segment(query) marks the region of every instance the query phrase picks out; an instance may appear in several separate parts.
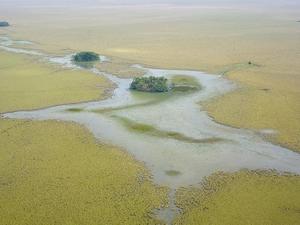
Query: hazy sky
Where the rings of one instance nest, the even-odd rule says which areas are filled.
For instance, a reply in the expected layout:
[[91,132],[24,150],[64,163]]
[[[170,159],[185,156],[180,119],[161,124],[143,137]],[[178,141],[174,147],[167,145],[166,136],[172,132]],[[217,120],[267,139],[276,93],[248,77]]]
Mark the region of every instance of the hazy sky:
[[55,6],[70,5],[68,6],[77,5],[86,6],[95,5],[99,6],[104,5],[123,5],[158,4],[195,5],[254,5],[252,4],[263,6],[267,5],[278,6],[300,6],[300,0],[0,0],[0,5],[5,6]]

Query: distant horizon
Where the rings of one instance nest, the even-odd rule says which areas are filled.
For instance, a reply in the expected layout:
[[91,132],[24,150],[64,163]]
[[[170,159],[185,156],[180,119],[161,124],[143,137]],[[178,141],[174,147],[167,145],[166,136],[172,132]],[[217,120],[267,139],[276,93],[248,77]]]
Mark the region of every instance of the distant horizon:
[[79,0],[51,0],[53,1],[45,0],[1,0],[0,6],[17,7],[22,7],[26,6],[31,7],[49,7],[72,6],[109,6],[115,6],[154,5],[169,5],[192,6],[200,6],[204,5],[211,6],[232,6],[236,5],[243,6],[256,6],[261,7],[265,6],[286,7],[293,7],[300,6],[300,2],[297,0],[279,0],[275,1],[265,0],[247,0],[243,1],[239,0],[141,0]]

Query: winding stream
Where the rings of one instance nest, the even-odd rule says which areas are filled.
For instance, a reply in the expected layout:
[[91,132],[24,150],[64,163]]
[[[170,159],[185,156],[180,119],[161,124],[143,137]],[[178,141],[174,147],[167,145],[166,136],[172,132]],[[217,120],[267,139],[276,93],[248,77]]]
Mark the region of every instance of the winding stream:
[[[125,149],[148,167],[153,175],[154,182],[160,185],[166,185],[174,191],[179,187],[198,184],[202,178],[218,171],[233,172],[244,168],[253,169],[273,169],[295,173],[300,173],[300,155],[282,147],[266,142],[257,132],[248,130],[228,127],[214,122],[201,107],[201,102],[233,90],[235,86],[232,82],[220,76],[203,73],[198,71],[182,70],[171,70],[147,68],[139,65],[132,65],[145,69],[145,76],[164,76],[168,78],[174,75],[185,75],[195,77],[203,87],[200,91],[184,94],[176,94],[167,98],[159,94],[148,94],[132,92],[128,90],[131,79],[122,79],[110,74],[104,73],[94,68],[89,70],[99,76],[104,76],[117,85],[111,98],[101,101],[58,106],[34,111],[22,111],[4,114],[4,118],[21,119],[46,120],[52,119],[64,121],[72,121],[84,125],[101,141],[119,146]],[[64,67],[81,69],[72,63],[70,55],[63,57],[54,57],[32,50],[19,49],[11,46],[16,43],[8,38],[1,37],[0,42],[0,48],[9,51],[18,53],[36,55],[51,63],[59,64]],[[136,123],[150,125],[160,132],[156,135],[150,133],[129,129],[124,120],[128,123]],[[158,216],[170,224],[176,207],[172,206],[169,210],[163,211]],[[179,134],[184,138],[160,135],[167,132]]]

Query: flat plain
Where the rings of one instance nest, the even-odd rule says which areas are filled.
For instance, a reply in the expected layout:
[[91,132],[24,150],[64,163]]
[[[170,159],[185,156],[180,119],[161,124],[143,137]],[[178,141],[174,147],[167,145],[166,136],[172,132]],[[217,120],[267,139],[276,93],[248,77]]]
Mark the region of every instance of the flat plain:
[[[297,21],[300,9],[294,8],[280,8],[204,7],[146,7],[136,6],[132,7],[88,7],[83,9],[72,7],[67,11],[57,8],[29,7],[25,10],[21,8],[2,8],[1,15],[9,20],[13,26],[0,30],[0,34],[20,40],[28,40],[34,43],[31,47],[55,55],[64,55],[71,52],[86,50],[94,51],[111,57],[115,64],[106,63],[98,66],[103,70],[127,77],[141,75],[142,71],[128,67],[133,63],[142,64],[151,67],[186,69],[194,69],[225,76],[238,84],[238,89],[205,103],[205,109],[217,122],[236,127],[250,129],[260,132],[270,130],[272,134],[264,134],[266,139],[300,152],[300,63],[300,25]],[[151,217],[152,210],[167,205],[167,189],[153,184],[150,173],[138,162],[116,147],[102,143],[92,137],[88,131],[78,125],[52,121],[21,121],[0,119],[0,211],[2,224],[97,224],[101,223],[112,224],[164,224]],[[219,173],[207,178],[198,186],[178,190],[176,203],[183,211],[175,220],[175,224],[222,224],[239,225],[241,220],[245,224],[296,225],[300,219],[299,176],[271,171],[241,171],[234,173]],[[107,80],[84,71],[61,70],[30,57],[17,55],[0,51],[0,75],[1,81],[0,112],[34,109],[53,105],[101,99],[108,97],[112,86]]]
[[[166,7],[151,6],[147,7],[138,6],[132,7],[100,7],[77,8],[72,6],[67,12],[58,8],[52,9],[29,7],[25,10],[8,8],[3,13],[14,25],[4,31],[17,39],[34,41],[38,49],[57,54],[84,49],[95,51],[101,54],[135,61],[134,62],[162,68],[196,69],[212,73],[225,74],[231,79],[240,84],[240,89],[229,95],[220,98],[208,104],[207,109],[212,116],[218,121],[232,126],[255,129],[275,129],[279,134],[271,140],[295,150],[299,150],[299,122],[300,108],[298,99],[300,95],[298,88],[300,84],[299,71],[300,32],[298,20],[299,8],[269,8],[259,7],[255,8],[231,7],[178,7],[174,6]],[[246,65],[249,61],[258,66],[253,68]]]

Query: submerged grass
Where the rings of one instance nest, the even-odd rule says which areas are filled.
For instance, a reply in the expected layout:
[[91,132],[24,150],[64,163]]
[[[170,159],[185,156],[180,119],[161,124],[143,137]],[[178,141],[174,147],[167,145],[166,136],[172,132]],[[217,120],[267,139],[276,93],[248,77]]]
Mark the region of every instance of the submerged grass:
[[65,111],[72,112],[81,112],[84,110],[81,108],[70,108]]
[[177,176],[181,174],[181,172],[176,170],[168,170],[164,172],[169,176]]
[[245,170],[234,173],[217,173],[205,179],[205,180],[200,188],[194,187],[178,190],[176,198],[176,204],[181,208],[183,213],[175,221],[176,225],[186,224],[195,225],[205,225],[209,224],[218,225],[238,225],[242,224],[253,225],[280,225],[284,224],[295,225],[299,225],[300,215],[300,177],[292,174],[280,174],[274,171],[249,171]]
[[67,224],[78,225],[87,224],[91,225],[108,224],[163,224],[151,217],[153,208],[160,208],[167,206],[167,189],[155,186],[150,180],[150,175],[141,163],[136,162],[131,156],[113,147],[96,142],[92,135],[80,126],[74,124],[51,121],[44,122],[0,120],[0,224],[11,225],[38,225]]
[[126,105],[115,107],[110,107],[101,109],[93,110],[93,112],[98,113],[107,113],[115,111],[130,109],[138,108],[141,107],[148,106],[160,103],[160,102],[165,101],[174,96],[169,93],[149,93],[132,90],[131,93],[133,98],[134,98],[138,101],[140,101],[140,103]]
[[224,139],[216,137],[206,138],[200,139],[189,137],[177,132],[161,130],[151,125],[142,123],[139,123],[124,117],[114,115],[111,117],[113,117],[119,120],[125,127],[131,131],[139,133],[143,133],[149,135],[158,137],[163,138],[168,138],[173,139],[184,142],[190,143],[209,144],[225,141]]

